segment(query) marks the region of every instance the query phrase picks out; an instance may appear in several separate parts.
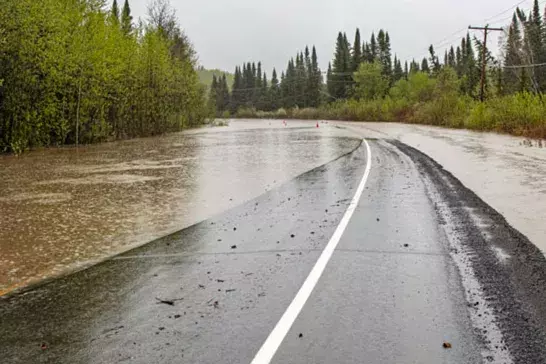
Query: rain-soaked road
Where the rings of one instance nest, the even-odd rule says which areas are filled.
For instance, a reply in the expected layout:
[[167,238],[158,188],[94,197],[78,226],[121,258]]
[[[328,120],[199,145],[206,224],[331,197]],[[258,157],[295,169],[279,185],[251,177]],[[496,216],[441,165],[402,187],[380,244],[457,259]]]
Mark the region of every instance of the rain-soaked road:
[[[424,153],[394,139],[358,134],[324,124],[318,130],[309,123],[294,123],[299,127],[289,130],[261,123],[259,131],[238,130],[238,122],[225,134],[250,133],[248,139],[276,145],[283,139],[284,152],[273,148],[253,148],[243,153],[259,154],[263,149],[289,156],[290,145],[298,145],[299,166],[309,166],[297,176],[298,166],[283,174],[279,172],[290,165],[284,161],[272,174],[279,183],[265,191],[251,188],[252,182],[237,188],[240,176],[226,168],[215,185],[230,184],[236,190],[252,190],[246,195],[241,192],[234,207],[219,201],[221,212],[187,228],[124,253],[85,270],[0,299],[0,357],[10,363],[267,363],[270,357],[274,363],[546,363],[546,260],[538,248],[506,222],[505,218]],[[302,155],[315,155],[323,148],[328,151],[321,158]],[[258,177],[266,167],[255,165]]]

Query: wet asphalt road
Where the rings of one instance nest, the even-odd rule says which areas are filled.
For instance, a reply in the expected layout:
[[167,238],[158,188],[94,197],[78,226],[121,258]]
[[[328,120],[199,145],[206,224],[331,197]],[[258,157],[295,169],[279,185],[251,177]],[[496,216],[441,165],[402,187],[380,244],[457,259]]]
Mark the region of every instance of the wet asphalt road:
[[[543,255],[522,235],[508,225],[503,218],[428,157],[402,143],[386,140],[368,140],[371,150],[371,169],[363,195],[321,278],[273,358],[273,363],[476,363],[485,362],[546,363],[546,262]],[[250,363],[299,290],[341,220],[363,176],[368,156],[363,144],[350,153],[302,175],[246,203],[193,226],[116,257],[91,268],[23,292],[0,299],[0,357],[6,363]]]

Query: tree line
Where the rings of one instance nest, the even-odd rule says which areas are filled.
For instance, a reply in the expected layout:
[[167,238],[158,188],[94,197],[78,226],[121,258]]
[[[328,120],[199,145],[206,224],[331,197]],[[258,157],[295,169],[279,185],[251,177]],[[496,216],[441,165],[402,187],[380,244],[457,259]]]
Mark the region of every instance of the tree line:
[[125,0],[121,10],[117,0],[107,9],[103,0],[5,0],[0,8],[0,151],[19,152],[31,147],[97,142],[111,139],[153,135],[173,131],[202,122],[207,114],[206,96],[195,71],[196,56],[191,43],[181,29],[173,9],[167,0],[153,0],[148,7],[148,21],[134,23],[129,2]]
[[[269,111],[280,109],[317,107],[343,100],[384,98],[401,81],[407,82],[412,74],[419,73],[421,78],[426,77],[435,80],[440,74],[453,76],[458,95],[478,99],[484,48],[481,40],[466,34],[457,44],[446,49],[443,55],[437,54],[433,44],[428,49],[428,56],[403,62],[391,49],[391,40],[388,30],[381,29],[362,41],[360,32],[357,28],[351,43],[346,33],[338,32],[333,60],[329,62],[324,82],[318,65],[315,46],[310,57],[308,49],[289,60],[287,68],[278,80],[275,68],[269,83],[260,63],[246,63],[235,68],[235,78],[231,94],[225,85],[218,83],[211,90],[211,98],[215,98],[219,113],[227,111],[233,113],[242,108]],[[501,57],[497,60],[488,49],[485,55],[486,68],[485,81],[486,96],[500,96],[523,92],[542,93],[546,91],[546,26],[538,1],[534,0],[533,9],[527,14],[517,7],[507,33]]]
[[230,93],[225,82],[225,76],[220,80],[214,80],[210,90],[209,100],[213,100],[218,114],[228,111],[234,113],[241,108],[254,108],[267,111],[276,110],[280,108],[293,108],[318,107],[322,101],[321,95],[323,80],[321,71],[318,65],[318,58],[315,46],[310,50],[307,45],[304,51],[297,53],[295,59],[291,58],[288,62],[286,70],[281,72],[280,80],[276,69],[273,69],[270,80],[268,80],[267,73],[263,71],[261,62],[247,62],[235,68],[234,80]]

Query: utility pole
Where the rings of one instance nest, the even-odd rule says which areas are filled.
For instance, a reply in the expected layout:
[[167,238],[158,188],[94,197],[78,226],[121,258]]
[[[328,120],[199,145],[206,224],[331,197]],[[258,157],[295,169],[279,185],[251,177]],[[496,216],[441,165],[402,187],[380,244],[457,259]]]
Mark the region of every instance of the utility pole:
[[488,24],[484,27],[477,27],[469,26],[469,29],[474,30],[484,30],[484,37],[482,53],[482,61],[481,80],[481,84],[480,99],[482,103],[485,98],[485,88],[486,66],[487,41],[488,31],[505,31],[501,28],[490,28]]

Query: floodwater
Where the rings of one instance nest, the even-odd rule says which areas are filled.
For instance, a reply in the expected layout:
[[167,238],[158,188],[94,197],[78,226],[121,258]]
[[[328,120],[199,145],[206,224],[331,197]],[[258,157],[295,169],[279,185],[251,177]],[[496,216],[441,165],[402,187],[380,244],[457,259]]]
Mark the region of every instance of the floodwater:
[[159,137],[140,139],[75,148],[64,148],[35,151],[19,156],[0,156],[0,295],[40,280],[80,268],[191,225],[251,199],[315,167],[328,162],[355,148],[359,142],[355,136],[397,139],[428,154],[494,208],[544,252],[546,247],[546,145],[511,136],[393,123],[359,123],[337,122],[321,123],[317,130],[314,122],[289,121],[287,128],[279,121],[240,120],[231,122],[229,127],[203,128]]
[[535,140],[491,133],[483,133],[464,130],[455,130],[428,126],[391,123],[356,123],[338,123],[349,127],[364,136],[397,139],[427,154],[451,173],[487,203],[504,216],[509,223],[526,236],[544,253],[546,253],[546,141]]
[[75,148],[64,148],[33,151],[20,156],[0,156],[0,295],[41,280],[83,267],[120,252],[189,226],[251,199],[313,168],[330,161],[354,149],[360,143],[353,132],[323,124],[317,129],[314,122],[288,122],[288,128],[279,121],[234,121],[227,127],[198,129],[159,137],[139,139]]

